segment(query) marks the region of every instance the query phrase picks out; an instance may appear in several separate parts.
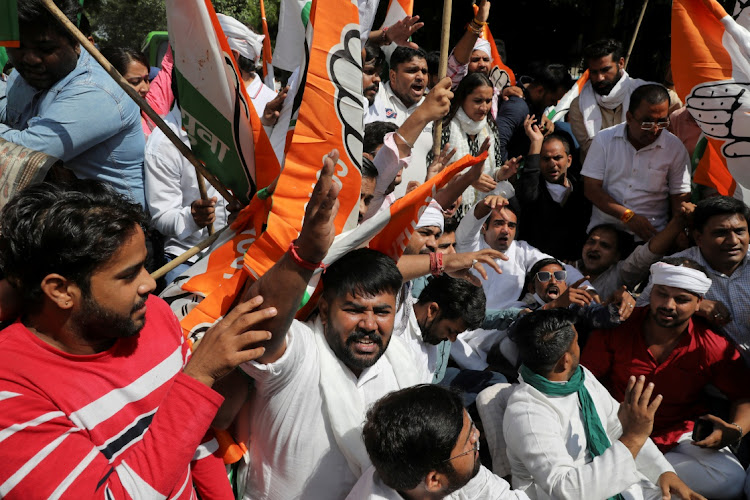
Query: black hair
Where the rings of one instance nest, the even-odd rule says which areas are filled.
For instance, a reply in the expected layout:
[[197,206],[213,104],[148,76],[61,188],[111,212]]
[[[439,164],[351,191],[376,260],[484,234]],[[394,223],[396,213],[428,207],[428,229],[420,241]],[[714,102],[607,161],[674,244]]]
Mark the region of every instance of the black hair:
[[669,107],[671,101],[668,91],[663,85],[650,83],[652,84],[645,84],[638,87],[632,92],[628,110],[633,115],[642,102],[645,101],[649,104],[656,105],[666,101]]
[[362,160],[361,173],[363,178],[373,179],[377,179],[378,175],[378,171],[373,162],[369,158],[363,157]]
[[80,23],[78,23],[78,27],[81,32],[84,36],[88,38],[88,37],[92,36],[93,30],[89,19],[86,14],[82,13],[80,17]]
[[458,227],[460,221],[457,217],[453,216],[454,217],[444,217],[444,228],[442,234],[446,234],[455,233]]
[[423,384],[390,393],[377,401],[367,413],[363,429],[363,439],[369,456],[383,483],[397,491],[412,490],[432,471],[443,473],[455,473],[449,459],[463,429],[464,409],[461,397],[455,392],[437,385]]
[[363,152],[370,154],[374,156],[377,148],[383,144],[385,135],[391,132],[395,132],[399,128],[396,124],[389,122],[377,121],[366,124],[364,129]]
[[511,330],[511,338],[517,343],[521,362],[534,372],[543,376],[549,374],[563,355],[569,350],[575,338],[574,315],[570,310],[563,308],[538,310],[525,315],[514,324]]
[[237,58],[238,67],[240,71],[254,75],[257,71],[256,65],[254,61],[240,54]]
[[403,46],[398,46],[393,52],[390,58],[390,68],[397,72],[399,64],[411,61],[415,57],[427,60],[427,55],[423,49],[415,49]]
[[476,72],[475,73],[471,73],[464,77],[460,82],[454,93],[454,97],[451,101],[451,106],[449,112],[444,119],[444,124],[448,124],[454,117],[458,110],[463,104],[467,97],[477,88],[486,86],[492,89],[494,88],[492,82],[485,74]]
[[[40,0],[25,0],[17,2],[17,9],[19,28],[22,33],[26,27],[44,27],[52,30],[68,39],[73,46],[79,45],[77,39],[66,29],[59,22],[48,10]],[[78,0],[54,0],[55,4],[74,25],[78,26],[78,15],[83,11]]]
[[77,284],[84,293],[88,293],[92,273],[108,262],[134,232],[136,226],[145,226],[148,218],[140,205],[119,194],[107,184],[92,180],[80,180],[72,183],[58,185],[46,183],[30,186],[13,197],[0,213],[0,265],[10,282],[22,295],[27,311],[34,312],[42,305],[43,294],[40,285],[44,277],[55,272]]
[[614,224],[606,223],[605,223],[594,226],[588,233],[586,239],[588,240],[595,231],[602,230],[608,231],[615,234],[617,251],[620,256],[620,259],[625,259],[631,253],[634,248],[635,244],[633,236],[619,229]]
[[[508,204],[502,207],[502,209],[506,209],[513,213],[516,217],[516,224],[520,226],[521,211],[521,207],[517,197],[514,196],[508,199]],[[492,219],[494,214],[498,209],[493,209],[483,224],[485,229],[487,229]]]
[[427,53],[426,59],[428,68],[428,74],[433,75],[437,75],[439,71],[440,51],[432,51]]
[[529,287],[538,272],[543,268],[549,265],[556,265],[560,266],[565,271],[565,265],[556,258],[545,258],[536,262],[530,269],[525,276],[525,280],[523,288],[520,295],[519,300],[526,294]]
[[383,253],[370,249],[362,248],[347,253],[330,265],[322,276],[323,296],[330,300],[335,297],[342,297],[348,294],[369,297],[384,293],[391,293],[396,295],[402,286],[403,278],[395,262]]
[[563,134],[558,132],[554,132],[546,136],[543,140],[543,145],[551,141],[556,140],[562,143],[566,154],[571,155],[571,147],[570,142],[567,137]]
[[440,307],[439,318],[451,320],[459,318],[463,320],[467,330],[473,330],[480,327],[484,319],[486,307],[486,298],[481,286],[476,286],[464,280],[453,278],[444,273],[432,279],[422,291],[418,300],[419,304],[435,302]]
[[368,42],[364,45],[365,53],[365,62],[370,63],[377,69],[382,68],[384,64],[385,60],[385,56],[383,52],[380,47],[376,44]]
[[540,85],[547,91],[554,92],[561,88],[569,89],[572,85],[572,78],[564,65],[560,64],[547,64],[537,61],[530,63],[525,76],[531,79],[531,84]]
[[109,47],[101,50],[102,54],[122,76],[126,74],[129,65],[133,60],[142,64],[148,69],[150,69],[149,61],[143,53],[134,49],[125,47]]
[[617,63],[624,55],[624,49],[621,43],[613,39],[602,39],[590,44],[583,49],[583,58],[587,66],[588,62],[597,59],[605,57],[611,54],[613,62]]
[[750,209],[746,204],[739,200],[728,196],[715,196],[699,201],[694,212],[693,219],[693,228],[701,233],[704,229],[706,224],[710,218],[719,215],[740,215],[750,226]]

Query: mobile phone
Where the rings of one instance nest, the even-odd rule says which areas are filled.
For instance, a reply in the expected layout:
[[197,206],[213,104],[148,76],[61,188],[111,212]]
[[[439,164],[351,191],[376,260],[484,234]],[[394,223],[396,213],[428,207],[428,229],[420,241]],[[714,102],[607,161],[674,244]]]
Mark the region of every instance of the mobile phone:
[[711,421],[698,418],[694,423],[694,427],[692,435],[692,439],[694,442],[701,441],[708,437],[713,431],[713,424]]

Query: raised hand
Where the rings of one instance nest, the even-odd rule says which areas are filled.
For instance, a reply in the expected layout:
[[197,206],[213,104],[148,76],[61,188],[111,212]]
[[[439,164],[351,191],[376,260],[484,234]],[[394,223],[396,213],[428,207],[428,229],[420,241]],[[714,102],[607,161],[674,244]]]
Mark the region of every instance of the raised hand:
[[645,378],[642,374],[636,379],[635,375],[629,378],[624,397],[618,412],[618,417],[622,425],[623,431],[620,441],[628,447],[634,459],[653,430],[654,416],[663,399],[660,394],[652,398],[654,383],[645,384]]
[[507,256],[498,251],[490,249],[485,249],[475,252],[470,252],[451,254],[447,254],[443,256],[443,261],[446,273],[455,278],[463,279],[470,282],[476,286],[481,286],[481,282],[477,276],[470,272],[473,269],[477,271],[485,281],[489,278],[483,264],[487,264],[500,275],[502,272],[495,259],[508,260]]
[[289,90],[289,86],[286,86],[280,90],[276,97],[267,103],[261,118],[261,123],[265,126],[274,126],[278,120],[284,101],[286,98]]
[[424,22],[419,22],[419,16],[406,16],[406,17],[398,21],[386,30],[386,40],[400,46],[405,46],[415,49],[419,49],[418,45],[408,40],[413,34],[415,32],[424,26]]

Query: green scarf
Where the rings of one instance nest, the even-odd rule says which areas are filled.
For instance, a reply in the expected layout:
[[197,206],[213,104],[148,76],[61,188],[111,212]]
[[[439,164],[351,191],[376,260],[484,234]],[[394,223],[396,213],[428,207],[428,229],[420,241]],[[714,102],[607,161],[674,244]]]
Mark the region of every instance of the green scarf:
[[[534,372],[523,364],[520,370],[524,381],[544,394],[550,396],[562,396],[577,393],[580,403],[583,416],[583,421],[587,442],[587,448],[593,457],[601,455],[611,444],[601,422],[592,399],[584,384],[584,372],[580,365],[567,383],[563,384],[551,382],[546,378]],[[623,500],[619,494],[609,498],[616,500]]]

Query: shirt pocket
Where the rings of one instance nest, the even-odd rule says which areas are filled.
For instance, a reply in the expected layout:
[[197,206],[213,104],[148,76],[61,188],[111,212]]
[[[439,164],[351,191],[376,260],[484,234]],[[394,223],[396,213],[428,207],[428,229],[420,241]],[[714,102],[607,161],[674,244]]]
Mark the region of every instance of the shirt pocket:
[[653,193],[668,193],[668,181],[669,165],[665,163],[657,161],[649,161],[647,166],[643,171],[643,175],[646,177],[642,180],[642,184],[645,191]]

